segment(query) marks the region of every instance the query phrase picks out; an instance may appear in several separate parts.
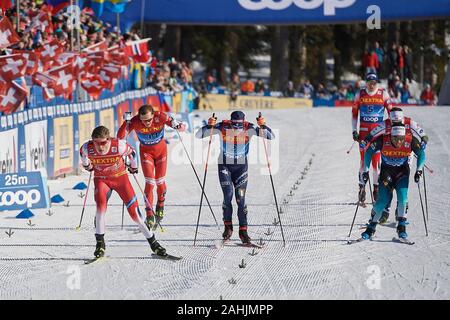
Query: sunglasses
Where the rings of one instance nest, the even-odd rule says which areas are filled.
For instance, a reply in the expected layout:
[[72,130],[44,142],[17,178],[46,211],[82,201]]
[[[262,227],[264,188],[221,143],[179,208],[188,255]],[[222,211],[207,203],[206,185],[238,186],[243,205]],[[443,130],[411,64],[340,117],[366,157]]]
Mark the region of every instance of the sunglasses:
[[101,146],[105,146],[109,141],[109,139],[106,140],[102,141],[93,140],[95,141],[93,142],[97,145]]

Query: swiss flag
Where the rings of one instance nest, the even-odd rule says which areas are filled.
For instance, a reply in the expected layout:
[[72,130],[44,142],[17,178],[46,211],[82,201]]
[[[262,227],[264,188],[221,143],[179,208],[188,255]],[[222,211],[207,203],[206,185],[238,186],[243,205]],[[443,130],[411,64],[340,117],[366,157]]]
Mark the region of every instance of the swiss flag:
[[12,113],[16,111],[24,100],[25,100],[28,94],[28,91],[26,87],[19,84],[13,81],[9,85],[5,94],[0,96],[0,112],[8,113]]
[[52,88],[54,87],[56,83],[56,79],[49,75],[45,73],[40,72],[36,72],[32,77],[33,84],[35,84],[44,88]]
[[114,46],[108,50],[108,60],[118,65],[123,65],[128,66],[130,62],[129,58],[125,52],[118,46]]
[[75,61],[78,55],[78,53],[72,52],[63,52],[63,53],[59,55],[55,62],[56,62],[57,65],[61,66],[69,63],[73,64]]
[[31,24],[31,28],[42,31],[42,32],[53,33],[53,25],[51,19],[50,13],[45,11],[41,11],[38,15],[34,17]]
[[151,57],[149,53],[148,46],[148,41],[151,39],[149,38],[137,41],[127,42],[124,49],[125,53],[135,61],[138,62],[143,63],[147,63],[150,59]]
[[97,99],[98,99],[102,92],[105,88],[105,84],[104,82],[99,75],[92,75],[82,81],[81,85],[92,98]]
[[31,76],[35,73],[37,72],[39,64],[39,53],[32,51],[16,50],[11,51],[15,54],[19,54],[24,58],[25,58],[27,66],[26,67],[26,75],[30,75]]
[[3,17],[0,21],[0,49],[2,49],[10,46],[20,41],[20,37],[17,34],[13,27],[13,26],[7,17]]
[[7,91],[8,87],[8,83],[0,76],[0,95],[5,95]]
[[113,90],[114,85],[117,81],[118,77],[119,79],[121,75],[121,67],[113,64],[107,64],[101,69],[99,74],[101,79],[105,82],[105,87],[110,88],[108,89]]
[[98,74],[98,73],[103,66],[105,62],[105,60],[103,57],[99,56],[92,55],[88,55],[84,70],[92,74]]
[[59,41],[56,38],[49,43],[44,44],[41,48],[38,49],[39,52],[41,57],[41,60],[44,64],[50,61],[55,61],[60,54],[64,52],[64,44]]
[[24,76],[26,71],[27,63],[26,59],[22,55],[18,54],[11,54],[13,55],[0,56],[0,74],[2,78],[8,81],[12,81],[13,80]]
[[105,40],[104,40],[100,42],[88,47],[82,50],[85,52],[90,53],[100,51],[104,52],[107,51],[108,48]]
[[4,12],[9,9],[13,7],[13,5],[12,0],[1,0],[0,3],[0,11],[3,11]]
[[71,63],[66,65],[54,68],[48,71],[47,74],[48,75],[56,80],[56,82],[53,88],[55,96],[62,96],[68,99],[72,93],[74,86],[74,82],[76,79],[73,73],[73,67]]

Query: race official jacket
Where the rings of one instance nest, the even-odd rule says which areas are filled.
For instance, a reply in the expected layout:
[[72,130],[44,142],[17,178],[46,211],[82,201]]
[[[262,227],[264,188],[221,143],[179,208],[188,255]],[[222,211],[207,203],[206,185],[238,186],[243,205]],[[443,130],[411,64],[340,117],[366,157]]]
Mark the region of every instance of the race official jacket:
[[378,88],[373,93],[369,93],[366,89],[362,89],[356,96],[352,110],[352,130],[357,131],[358,115],[359,113],[359,130],[363,137],[379,124],[383,123],[384,117],[385,109],[389,112],[392,107],[388,93],[383,88]]
[[[428,137],[426,133],[415,121],[411,120],[411,118],[407,117],[405,117],[403,123],[405,126],[406,130],[410,130],[414,136],[422,141],[428,142]],[[370,133],[365,137],[366,142],[369,142],[378,137],[381,135],[385,134],[387,127],[388,129],[391,125],[391,121],[388,119],[370,131]]]
[[83,166],[87,167],[92,164],[94,173],[94,177],[103,178],[114,178],[126,174],[126,163],[133,168],[137,168],[136,154],[133,148],[126,143],[126,141],[113,138],[111,138],[111,143],[110,148],[106,154],[100,154],[97,150],[93,141],[91,140],[83,144],[80,150],[81,161]]
[[160,143],[164,140],[164,134],[165,124],[173,128],[176,124],[176,121],[170,116],[165,113],[156,111],[153,115],[153,120],[150,127],[145,127],[138,115],[134,116],[129,123],[125,122],[122,124],[117,133],[117,139],[125,139],[127,134],[134,130],[143,149],[154,146]]
[[250,140],[252,136],[259,136],[269,140],[276,138],[268,126],[258,127],[251,123],[244,121],[241,128],[237,129],[233,128],[230,120],[224,120],[213,127],[206,125],[199,129],[196,134],[196,137],[201,138],[207,137],[215,134],[219,135],[221,140],[220,147],[219,163],[226,164],[243,164],[247,163],[247,158],[249,151]]

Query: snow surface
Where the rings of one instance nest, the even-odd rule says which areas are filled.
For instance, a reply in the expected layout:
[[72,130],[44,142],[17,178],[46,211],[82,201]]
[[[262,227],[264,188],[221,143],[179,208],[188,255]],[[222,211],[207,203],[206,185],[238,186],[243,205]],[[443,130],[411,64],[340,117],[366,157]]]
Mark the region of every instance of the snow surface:
[[[266,163],[250,166],[247,196],[250,236],[257,242],[261,237],[268,245],[252,256],[252,249],[237,247],[216,248],[215,244],[221,239],[222,225],[219,231],[204,200],[197,245],[193,246],[200,194],[200,189],[189,163],[179,164],[184,156],[178,140],[168,144],[172,154],[167,177],[168,189],[163,233],[157,231],[157,237],[170,253],[185,257],[180,262],[172,262],[152,258],[149,245],[126,214],[125,225],[121,231],[121,201],[115,193],[111,198],[107,216],[106,242],[108,259],[85,266],[83,260],[92,257],[95,246],[93,223],[95,208],[92,189],[88,193],[87,206],[81,230],[76,232],[84,199],[71,187],[81,181],[88,182],[88,174],[49,181],[51,195],[60,193],[67,202],[52,206],[50,216],[47,209],[33,210],[36,215],[31,221],[14,219],[18,212],[0,212],[0,299],[221,299],[346,299],[450,299],[450,193],[448,183],[450,176],[450,108],[430,108],[406,108],[405,113],[420,123],[430,135],[427,164],[434,170],[434,174],[426,172],[429,209],[429,237],[425,234],[417,187],[411,178],[408,232],[416,244],[412,246],[390,242],[396,231],[393,226],[379,226],[374,240],[346,246],[347,237],[355,209],[359,157],[356,144],[349,155],[345,152],[352,144],[350,109],[329,108],[263,111],[268,125],[279,130],[274,146],[278,143],[280,159],[272,158],[275,170],[274,179],[287,246],[282,244],[280,227],[272,225],[277,216],[269,176],[260,174]],[[210,163],[206,191],[220,224],[222,195],[218,180],[217,165]],[[370,213],[369,207],[359,209],[351,238],[357,238]],[[202,179],[204,166],[197,160],[196,167]],[[228,117],[229,112],[216,112],[220,120]],[[261,148],[261,139],[253,137],[252,144]],[[258,112],[248,111],[247,119],[254,119]],[[236,219],[233,240],[238,242]],[[204,138],[202,150],[206,153],[208,140]],[[136,186],[141,206],[143,202],[139,190]],[[238,267],[243,258],[246,268]],[[143,175],[139,173],[139,182],[143,185]],[[184,140],[187,145],[190,137],[184,135]],[[13,233],[10,238],[6,233],[10,229]],[[208,117],[209,113],[201,113],[202,117]]]

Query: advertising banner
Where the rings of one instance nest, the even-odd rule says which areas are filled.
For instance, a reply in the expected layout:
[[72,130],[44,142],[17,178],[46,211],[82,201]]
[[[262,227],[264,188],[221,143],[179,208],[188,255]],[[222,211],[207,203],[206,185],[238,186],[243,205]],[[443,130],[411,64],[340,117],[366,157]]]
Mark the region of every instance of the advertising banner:
[[18,171],[18,128],[0,132],[0,146],[1,144],[0,153],[0,174],[11,173],[19,172]]
[[100,111],[100,123],[103,127],[104,126],[110,130],[110,134],[111,136],[115,136],[117,130],[116,129],[114,123],[114,113],[113,109],[108,109]]
[[26,172],[35,171],[40,171],[42,175],[46,176],[47,174],[46,168],[47,162],[47,120],[27,123],[24,128],[25,134],[26,169]]
[[53,120],[54,130],[54,176],[58,176],[62,174],[73,172],[73,117],[62,117],[60,118],[56,118]]
[[0,211],[7,210],[20,210],[34,208],[49,208],[49,197],[46,179],[42,177],[41,173],[37,171],[37,172],[18,173],[8,174],[0,174]]

